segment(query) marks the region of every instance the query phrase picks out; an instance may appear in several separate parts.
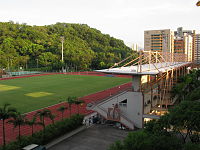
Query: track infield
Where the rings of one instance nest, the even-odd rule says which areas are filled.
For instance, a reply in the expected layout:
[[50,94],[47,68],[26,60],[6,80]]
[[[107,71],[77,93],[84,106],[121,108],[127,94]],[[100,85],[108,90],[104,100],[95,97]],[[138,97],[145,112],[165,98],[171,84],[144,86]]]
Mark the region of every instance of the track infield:
[[100,91],[119,85],[130,82],[130,78],[111,77],[105,76],[98,76],[76,75],[56,74],[54,75],[37,76],[26,78],[20,78],[12,80],[4,80],[0,81],[0,105],[3,105],[5,103],[10,103],[14,107],[16,107],[19,111],[23,113],[28,112],[59,103],[65,101],[68,96],[73,96],[82,97]]

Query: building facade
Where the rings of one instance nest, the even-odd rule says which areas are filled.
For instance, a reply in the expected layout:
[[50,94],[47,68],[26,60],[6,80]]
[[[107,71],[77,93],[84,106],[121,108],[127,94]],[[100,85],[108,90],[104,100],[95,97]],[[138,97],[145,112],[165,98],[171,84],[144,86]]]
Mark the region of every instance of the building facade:
[[174,53],[183,53],[187,55],[187,60],[184,61],[193,61],[194,59],[194,39],[195,31],[189,30],[183,30],[182,26],[181,28],[180,26],[174,33]]
[[194,54],[193,47],[193,37],[191,35],[185,34],[184,33],[184,39],[185,49],[184,53],[187,55],[187,60],[185,61],[189,61],[192,62],[193,60],[193,52]]
[[174,53],[186,54],[187,56],[186,60],[183,61],[189,61],[191,62],[195,60],[193,59],[197,59],[198,55],[198,46],[195,46],[197,41],[195,41],[195,31],[189,30],[183,30],[182,26],[177,29],[177,31],[173,31],[169,29],[161,30],[152,30],[144,31],[144,50],[147,51],[167,52]]
[[184,53],[184,46],[185,48],[184,40],[181,38],[175,38],[174,41],[174,53]]
[[165,52],[169,52],[173,53],[174,51],[174,31],[173,33],[170,29],[166,29],[164,30],[152,30],[144,31],[144,47],[145,51],[150,51]]
[[194,45],[194,61],[196,64],[200,64],[200,34],[196,34],[194,40],[195,40]]

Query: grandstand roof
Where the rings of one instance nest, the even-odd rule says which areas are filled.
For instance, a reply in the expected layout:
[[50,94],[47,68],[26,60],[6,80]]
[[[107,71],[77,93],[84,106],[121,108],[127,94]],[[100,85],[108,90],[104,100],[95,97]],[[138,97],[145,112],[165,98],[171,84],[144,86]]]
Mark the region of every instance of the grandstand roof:
[[168,70],[175,69],[186,65],[190,65],[192,63],[190,62],[165,62],[161,63],[157,63],[147,64],[131,66],[123,67],[114,68],[99,70],[95,70],[98,72],[100,72],[112,74],[118,74],[135,75],[155,75],[161,72],[166,72]]

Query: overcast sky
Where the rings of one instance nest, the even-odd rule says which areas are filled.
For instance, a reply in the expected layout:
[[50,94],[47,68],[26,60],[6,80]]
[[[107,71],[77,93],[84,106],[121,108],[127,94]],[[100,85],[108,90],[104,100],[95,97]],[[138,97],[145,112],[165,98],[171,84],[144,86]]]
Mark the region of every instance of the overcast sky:
[[102,31],[102,32],[123,40],[128,45],[133,43],[137,43],[143,48],[143,38],[144,30],[161,29],[171,29],[175,30],[176,28],[181,26],[187,29],[191,29],[200,30],[200,8],[195,5],[198,0],[0,0],[0,22],[6,22],[11,20],[15,22],[24,23],[31,25],[47,25],[54,24],[57,22],[76,23],[87,24],[92,27]]

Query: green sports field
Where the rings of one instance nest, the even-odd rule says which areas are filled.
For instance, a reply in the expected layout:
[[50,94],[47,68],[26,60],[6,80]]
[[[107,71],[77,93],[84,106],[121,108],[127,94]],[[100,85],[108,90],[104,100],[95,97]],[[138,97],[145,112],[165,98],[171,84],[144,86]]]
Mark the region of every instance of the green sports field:
[[0,105],[3,105],[5,103],[9,103],[13,106],[17,108],[21,112],[28,112],[64,101],[65,101],[68,96],[75,96],[80,97],[100,91],[106,89],[128,82],[131,82],[129,78],[108,77],[100,76],[66,75],[59,74],[61,75],[50,75],[31,77],[25,78],[21,78],[9,80],[4,80],[0,81]]

